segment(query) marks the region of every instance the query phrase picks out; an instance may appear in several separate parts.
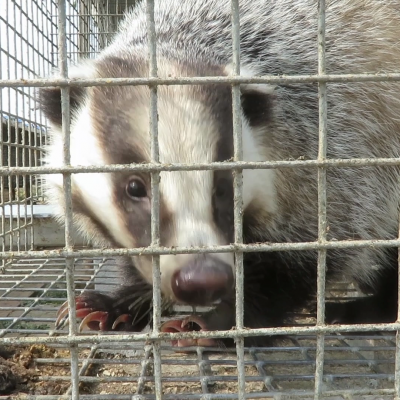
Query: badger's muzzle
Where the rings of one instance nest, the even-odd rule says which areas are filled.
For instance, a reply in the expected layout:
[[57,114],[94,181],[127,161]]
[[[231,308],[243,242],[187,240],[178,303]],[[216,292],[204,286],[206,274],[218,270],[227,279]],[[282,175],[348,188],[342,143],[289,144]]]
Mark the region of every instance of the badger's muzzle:
[[173,292],[178,300],[190,305],[196,306],[205,306],[214,304],[227,297],[232,293],[234,282],[233,270],[231,266],[215,257],[207,256],[193,258],[189,264],[178,270],[173,274],[171,284]]

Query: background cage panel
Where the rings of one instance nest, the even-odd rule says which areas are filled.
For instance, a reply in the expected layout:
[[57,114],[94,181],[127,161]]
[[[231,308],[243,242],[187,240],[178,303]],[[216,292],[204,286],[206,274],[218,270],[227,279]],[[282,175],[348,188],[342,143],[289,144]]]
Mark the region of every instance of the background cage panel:
[[[49,75],[58,65],[58,51],[57,0],[7,0],[0,3],[0,79],[4,80],[37,78]],[[49,247],[64,246],[63,228],[58,226],[51,219],[51,209],[44,205],[40,178],[34,175],[15,175],[11,176],[0,176],[0,251],[13,250],[27,250],[44,246]],[[43,147],[46,142],[47,124],[37,107],[35,99],[35,87],[4,87],[0,93],[0,165],[12,167],[28,167],[41,165]],[[67,57],[70,63],[74,63],[81,58],[92,58],[108,44],[125,10],[135,2],[131,0],[112,1],[82,0],[66,2]],[[82,239],[77,239],[77,244],[83,244]],[[2,260],[0,265],[4,266],[6,261]]]
[[[15,338],[14,345],[6,362],[0,359],[0,367],[2,363],[10,368],[17,385],[15,393],[28,393],[32,399],[58,399],[75,395],[73,365],[78,367],[80,399],[157,399],[157,385],[161,384],[164,399],[273,399],[296,398],[373,399],[392,399],[400,391],[396,363],[396,336],[390,332],[382,333],[373,331],[362,334],[348,334],[334,333],[325,335],[293,334],[278,347],[244,349],[243,362],[238,362],[241,350],[240,339],[237,351],[228,349],[217,352],[201,347],[189,354],[178,353],[163,341],[160,348],[149,343],[109,341],[98,344],[94,338],[74,347],[65,342],[54,342],[54,338],[67,337],[68,326],[55,330],[56,312],[67,297],[67,261],[62,258],[45,257],[45,251],[42,257],[1,259],[0,292],[0,339]],[[0,80],[30,79],[46,76],[58,65],[59,44],[58,0],[7,0],[0,2]],[[53,220],[51,207],[45,205],[40,180],[36,175],[0,175],[0,252],[60,249],[65,245],[64,229]],[[37,108],[34,87],[5,87],[0,92],[0,166],[5,167],[33,167],[41,165],[43,148],[47,139],[47,123]],[[82,57],[92,58],[109,43],[126,9],[134,4],[134,0],[66,0],[66,50],[68,61],[72,64]],[[114,261],[99,254],[92,258],[73,258],[76,295],[91,290],[107,290],[120,282],[115,277]],[[340,283],[330,288],[326,296],[337,300],[358,295],[353,287]],[[305,312],[295,316],[298,327],[315,326],[316,316]],[[176,307],[177,315],[184,316],[192,313],[190,308]],[[86,244],[78,235],[74,235],[74,243],[79,249]],[[320,53],[320,73],[324,71],[324,56]],[[326,117],[326,110],[321,110],[320,115],[322,122]],[[322,284],[320,298],[325,293]],[[108,332],[111,338],[118,333]],[[236,180],[240,185],[240,173]],[[0,368],[0,392],[2,372]],[[91,334],[84,330],[83,336]]]

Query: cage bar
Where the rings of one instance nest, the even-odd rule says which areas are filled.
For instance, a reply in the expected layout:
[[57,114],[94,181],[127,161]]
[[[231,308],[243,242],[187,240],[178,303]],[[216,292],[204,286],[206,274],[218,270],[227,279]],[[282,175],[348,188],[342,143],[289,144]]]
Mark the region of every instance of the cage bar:
[[[318,242],[322,243],[327,241],[327,190],[326,169],[323,167],[318,167]],[[318,88],[319,110],[319,139],[318,160],[322,160],[326,159],[327,151],[327,86],[326,82],[318,82]],[[317,291],[317,325],[324,325],[325,321],[325,292],[326,270],[326,249],[319,249],[318,254]],[[325,0],[319,0],[318,5],[318,75],[324,75],[326,71],[325,46]],[[317,335],[316,367],[315,374],[315,392],[314,399],[318,400],[321,398],[323,390],[324,358],[324,334],[322,333]]]
[[[153,292],[153,333],[156,337],[160,332],[161,312],[161,286],[160,259],[159,255],[152,255],[152,262]],[[151,193],[152,197],[151,206],[151,246],[155,247],[160,245],[159,185],[160,177],[159,172],[156,171],[151,173]],[[157,77],[156,37],[154,17],[154,0],[146,0],[147,42],[148,40],[149,62],[149,77]],[[151,159],[152,163],[159,163],[158,124],[157,99],[157,85],[149,86],[150,92],[150,109],[149,130],[151,138]],[[156,340],[153,344],[154,366],[155,386],[156,400],[162,400],[162,383],[161,379],[162,375],[160,344]]]
[[[243,213],[243,177],[242,170],[233,170],[234,199],[234,238],[235,244],[243,244],[243,221],[242,217]],[[241,108],[240,84],[232,84],[232,91],[233,131],[234,157],[234,161],[241,161],[243,157]],[[235,279],[236,313],[235,317],[237,329],[243,329],[244,301],[244,283],[243,260],[243,253],[239,251],[235,251]],[[233,76],[240,76],[240,31],[239,0],[231,0],[232,45]],[[240,400],[245,399],[246,389],[244,371],[244,338],[239,336],[236,340],[238,383],[238,397]]]

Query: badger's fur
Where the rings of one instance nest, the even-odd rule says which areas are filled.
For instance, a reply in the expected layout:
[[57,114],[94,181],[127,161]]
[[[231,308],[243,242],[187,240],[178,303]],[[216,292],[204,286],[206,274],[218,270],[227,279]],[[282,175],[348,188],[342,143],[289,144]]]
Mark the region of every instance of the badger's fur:
[[[150,92],[147,86],[71,88],[71,165],[95,165],[149,162],[150,158],[149,112]],[[317,74],[317,2],[312,0],[240,0],[241,75]],[[155,11],[158,72],[159,77],[229,75],[232,69],[231,10],[230,0],[156,0]],[[247,161],[301,159],[316,159],[318,152],[318,84],[284,84],[275,86],[242,85],[243,159]],[[228,84],[189,86],[159,86],[158,91],[158,123],[161,163],[191,163],[229,160],[233,156],[231,88]],[[396,82],[328,83],[328,158],[400,157],[400,86]],[[397,0],[328,0],[326,16],[326,71],[335,74],[399,72],[400,64],[400,8]],[[317,169],[303,168],[244,170],[244,237],[246,243],[313,241],[317,239]],[[233,242],[233,197],[231,172],[161,172],[160,189],[161,244],[167,246],[188,246],[223,245]],[[97,245],[130,248],[150,245],[150,177],[145,174],[121,173],[107,174],[76,174],[72,176],[74,221],[83,233]],[[399,186],[400,171],[397,166],[327,169],[327,198],[328,240],[393,239],[398,237]],[[317,251],[245,253],[245,327],[263,327],[281,325],[297,307],[301,307],[316,294]],[[397,305],[397,249],[369,248],[328,250],[327,257],[329,279],[342,273],[371,296],[356,301],[327,307],[328,320],[342,323],[395,321]],[[211,313],[204,316],[206,329],[230,329],[234,324],[234,294],[231,290],[235,259],[231,253],[205,256],[187,255],[161,255],[162,293],[167,302],[184,302],[194,305],[220,301]],[[126,16],[112,44],[93,61],[88,60],[71,71],[70,76],[90,78],[149,77],[145,5],[143,1]],[[104,311],[101,328],[110,328],[115,318],[129,313],[124,329],[135,330],[144,326],[134,323],[151,308],[151,296],[140,302],[138,292],[151,292],[151,257],[134,257],[121,268],[129,279],[121,290],[111,295],[92,295],[85,298],[82,316],[94,310]],[[46,161],[52,167],[63,166],[63,141],[61,133],[60,90],[47,88],[40,91],[41,104],[51,123],[53,134]],[[48,200],[58,207],[59,217],[63,218],[62,175],[47,175]],[[247,343],[263,343],[261,338]],[[220,278],[228,287],[220,287]]]

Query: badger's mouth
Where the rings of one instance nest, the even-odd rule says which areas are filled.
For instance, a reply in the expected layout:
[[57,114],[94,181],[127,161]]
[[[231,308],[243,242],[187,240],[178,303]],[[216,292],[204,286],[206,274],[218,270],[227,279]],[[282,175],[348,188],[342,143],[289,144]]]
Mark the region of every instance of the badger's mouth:
[[[205,321],[199,316],[194,315],[189,317],[182,320],[174,320],[168,321],[161,326],[161,332],[170,333],[188,332],[199,331],[208,331]],[[189,338],[185,339],[180,339],[171,341],[172,347],[189,347],[193,346],[212,347],[218,347],[218,342],[214,339],[202,338],[196,339]]]

